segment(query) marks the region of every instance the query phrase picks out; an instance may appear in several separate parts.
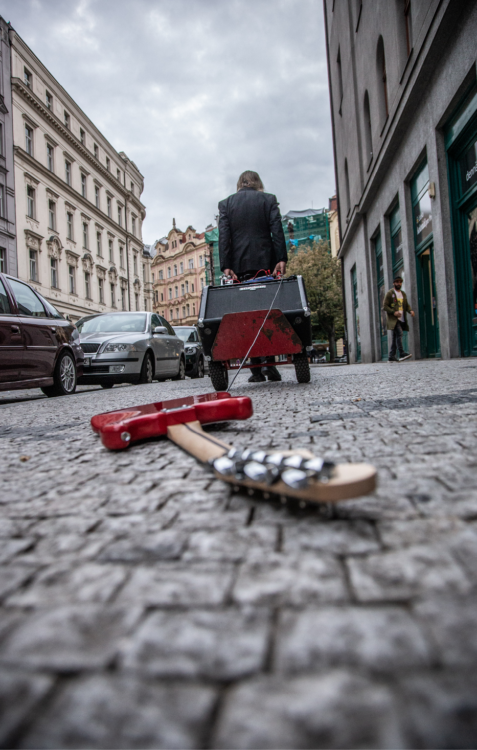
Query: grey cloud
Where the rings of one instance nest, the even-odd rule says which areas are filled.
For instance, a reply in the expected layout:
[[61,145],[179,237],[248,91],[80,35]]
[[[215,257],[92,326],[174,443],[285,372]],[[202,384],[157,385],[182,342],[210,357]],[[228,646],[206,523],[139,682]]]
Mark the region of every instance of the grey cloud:
[[334,180],[323,20],[320,0],[83,0],[17,0],[3,4],[0,11],[115,147],[134,160],[146,178],[143,199],[148,211],[143,234],[147,243],[169,231],[173,215],[181,227],[192,224],[200,231],[215,217],[218,200],[233,192],[238,175],[245,169],[259,170],[268,190],[277,194],[283,210],[325,206],[334,189]]

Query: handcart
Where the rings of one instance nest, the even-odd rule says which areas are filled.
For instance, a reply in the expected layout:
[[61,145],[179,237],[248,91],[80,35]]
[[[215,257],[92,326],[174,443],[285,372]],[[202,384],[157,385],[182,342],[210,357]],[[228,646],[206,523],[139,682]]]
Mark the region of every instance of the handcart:
[[[276,279],[272,277],[260,278],[241,283],[204,287],[201,298],[198,323],[199,333],[208,362],[211,381],[216,391],[227,391],[229,371],[244,368],[266,367],[266,362],[259,364],[248,362],[249,358],[282,358],[278,361],[273,361],[274,366],[294,363],[297,381],[302,384],[310,382],[310,371],[307,351],[313,349],[310,312],[302,276],[292,276],[287,278]],[[240,365],[246,356],[247,362]]]

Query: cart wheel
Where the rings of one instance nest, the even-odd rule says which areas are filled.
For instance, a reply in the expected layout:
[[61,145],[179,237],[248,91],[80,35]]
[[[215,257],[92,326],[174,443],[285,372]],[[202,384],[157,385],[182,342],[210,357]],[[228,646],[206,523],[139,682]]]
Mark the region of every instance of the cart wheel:
[[309,364],[307,354],[302,352],[302,353],[295,354],[293,358],[295,369],[297,381],[299,383],[309,383],[311,377]]
[[226,391],[228,386],[228,371],[221,362],[209,361],[209,373],[213,386],[216,391]]

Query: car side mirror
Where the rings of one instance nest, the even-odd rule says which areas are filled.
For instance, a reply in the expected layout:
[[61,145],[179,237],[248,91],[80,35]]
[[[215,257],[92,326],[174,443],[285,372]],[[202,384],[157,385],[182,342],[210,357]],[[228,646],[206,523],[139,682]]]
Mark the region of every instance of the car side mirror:
[[168,332],[166,327],[164,326],[156,326],[153,331],[153,333],[154,335],[159,334],[167,334]]

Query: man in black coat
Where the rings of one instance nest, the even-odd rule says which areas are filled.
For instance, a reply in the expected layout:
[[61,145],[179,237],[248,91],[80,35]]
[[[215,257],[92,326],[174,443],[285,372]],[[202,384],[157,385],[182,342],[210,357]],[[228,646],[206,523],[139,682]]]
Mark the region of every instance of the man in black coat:
[[[285,240],[278,203],[275,195],[265,193],[263,184],[258,174],[252,171],[245,171],[240,177],[237,184],[237,192],[226,199],[219,202],[219,252],[221,269],[225,275],[239,281],[243,281],[261,274],[284,275],[286,270],[287,253]],[[282,380],[276,367],[270,365],[262,372],[257,368],[249,380],[253,382],[265,381],[265,374],[271,380]],[[253,358],[252,363],[259,363],[259,359]]]

